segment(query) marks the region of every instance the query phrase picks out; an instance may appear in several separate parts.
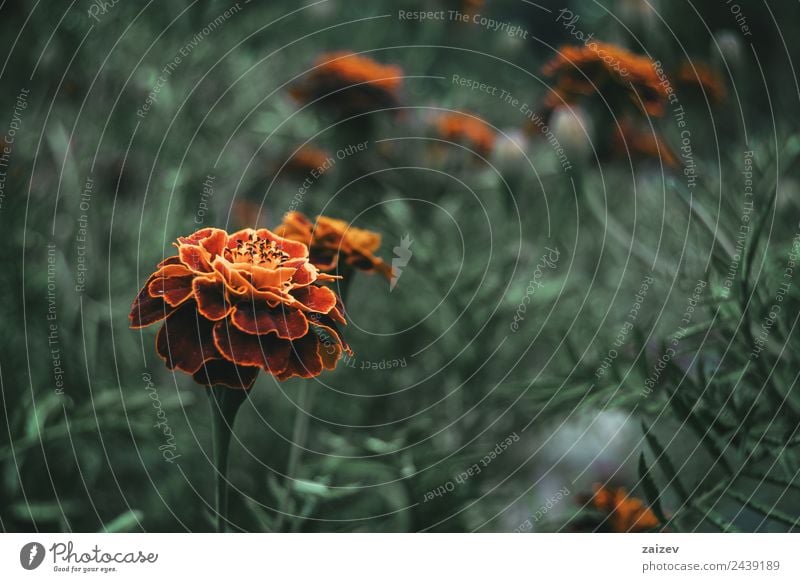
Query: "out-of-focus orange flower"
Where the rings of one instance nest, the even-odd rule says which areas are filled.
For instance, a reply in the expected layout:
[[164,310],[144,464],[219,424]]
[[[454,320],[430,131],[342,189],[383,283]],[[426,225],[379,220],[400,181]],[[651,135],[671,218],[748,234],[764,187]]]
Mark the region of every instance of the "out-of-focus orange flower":
[[543,101],[543,109],[549,113],[559,107],[575,105],[579,99],[576,94],[563,91],[557,86],[550,88]]
[[560,54],[547,63],[542,69],[544,74],[556,77],[556,91],[570,103],[579,97],[599,93],[612,104],[618,95],[625,96],[648,115],[663,116],[668,95],[667,89],[662,83],[650,58],[632,53],[621,47],[612,44],[593,41],[581,46],[565,46],[560,48]]
[[231,208],[233,221],[239,228],[249,227],[250,228],[257,228],[263,226],[267,218],[265,209],[262,204],[248,199],[241,198],[234,201]]
[[461,0],[461,11],[466,15],[471,17],[479,12],[483,8],[485,4],[485,0]]
[[314,170],[323,173],[328,166],[332,163],[331,158],[328,152],[319,148],[309,145],[304,145],[295,152],[287,162],[287,169],[298,174],[305,175]]
[[661,523],[652,511],[638,498],[630,497],[624,488],[609,489],[599,484],[594,484],[594,494],[591,498],[590,502],[594,508],[601,512],[608,514],[608,521],[612,530],[616,532],[640,532],[657,528]]
[[459,113],[447,113],[438,117],[436,125],[439,135],[444,139],[460,142],[475,150],[481,155],[485,156],[491,153],[496,139],[496,134],[488,124],[478,117]]
[[360,270],[379,273],[391,280],[392,268],[373,254],[381,245],[381,235],[375,232],[354,227],[344,221],[324,216],[318,216],[315,223],[299,211],[291,211],[286,214],[282,223],[274,231],[281,236],[291,240],[301,242],[310,248],[310,262],[326,273],[335,270],[343,257],[345,264]]
[[224,385],[234,388],[251,388],[260,368],[282,381],[295,376],[309,378],[318,375],[325,369],[334,369],[343,351],[351,352],[337,329],[337,323],[345,324],[341,304],[333,290],[318,283],[335,280],[334,276],[323,274],[308,261],[308,249],[304,244],[282,238],[266,229],[245,229],[230,235],[217,228],[205,228],[177,241],[178,254],[162,261],[135,299],[129,316],[131,327],[137,329],[164,321],[156,337],[157,352],[165,361],[168,368],[189,374],[202,385]]
[[631,157],[635,159],[645,160],[649,159],[660,160],[669,167],[674,168],[680,167],[680,162],[671,147],[652,129],[639,127],[628,119],[622,119],[615,133],[612,148],[613,154],[617,157]]
[[317,60],[313,69],[290,89],[290,93],[301,102],[307,103],[319,99],[322,104],[327,105],[341,114],[355,114],[367,112],[371,110],[397,106],[400,100],[400,92],[402,85],[403,70],[397,66],[381,64],[367,57],[348,51],[340,51],[321,55]]
[[685,61],[678,69],[675,75],[675,82],[680,87],[695,88],[700,90],[707,95],[710,101],[715,104],[719,104],[723,102],[727,95],[725,84],[720,74],[714,69],[705,63],[696,61]]

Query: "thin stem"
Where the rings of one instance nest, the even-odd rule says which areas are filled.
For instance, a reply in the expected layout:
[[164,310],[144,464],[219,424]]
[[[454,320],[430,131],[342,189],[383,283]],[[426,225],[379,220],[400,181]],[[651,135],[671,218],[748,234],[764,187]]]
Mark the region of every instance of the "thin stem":
[[229,388],[222,386],[211,386],[208,391],[211,407],[213,451],[216,473],[215,499],[216,519],[216,532],[221,533],[226,532],[228,520],[228,496],[229,484],[227,476],[229,451],[234,421],[239,408],[248,395],[246,390]]
[[289,455],[283,496],[280,502],[276,531],[281,531],[286,515],[289,511],[288,501],[291,495],[291,491],[297,468],[306,440],[314,393],[309,391],[308,386],[304,383],[300,388],[292,437],[292,448]]

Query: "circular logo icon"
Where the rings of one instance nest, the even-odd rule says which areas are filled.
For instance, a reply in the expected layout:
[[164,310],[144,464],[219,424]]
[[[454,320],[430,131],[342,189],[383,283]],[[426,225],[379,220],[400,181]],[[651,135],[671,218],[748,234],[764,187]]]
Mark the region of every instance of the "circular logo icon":
[[23,546],[20,552],[20,562],[23,568],[27,570],[32,570],[41,565],[45,557],[45,549],[43,545],[37,542],[30,542]]

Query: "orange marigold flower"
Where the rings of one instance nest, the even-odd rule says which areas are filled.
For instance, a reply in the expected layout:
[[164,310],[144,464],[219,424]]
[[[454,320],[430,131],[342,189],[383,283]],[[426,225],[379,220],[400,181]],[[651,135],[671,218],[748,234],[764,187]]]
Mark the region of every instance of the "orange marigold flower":
[[609,489],[599,484],[594,484],[594,494],[590,501],[594,508],[608,515],[609,524],[614,532],[639,532],[657,528],[660,524],[659,520],[651,510],[638,498],[630,497],[624,488]]
[[197,383],[249,389],[261,368],[281,381],[296,376],[308,378],[318,375],[325,369],[334,369],[343,351],[352,353],[337,329],[337,323],[345,324],[342,306],[335,293],[319,283],[334,280],[334,276],[323,274],[308,261],[309,251],[304,244],[282,238],[266,229],[245,229],[230,235],[217,228],[205,228],[177,241],[178,254],[162,261],[135,299],[129,316],[131,327],[137,329],[164,321],[156,337],[157,350],[169,369],[188,373]]
[[617,94],[626,96],[648,115],[663,116],[668,93],[660,79],[650,58],[632,53],[621,47],[612,44],[592,41],[582,46],[562,46],[559,55],[547,63],[542,69],[544,74],[556,77],[556,90],[560,95],[567,96],[570,101],[580,96],[587,96],[596,92],[602,94],[610,102],[615,100]]
[[341,51],[320,55],[312,71],[292,87],[290,91],[293,96],[302,102],[308,102],[320,99],[322,103],[344,114],[354,114],[366,112],[378,108],[394,107],[399,103],[402,84],[403,70],[397,66],[381,64],[367,57],[348,51]]
[[485,5],[485,0],[461,0],[461,9],[464,14],[471,17],[478,13]]
[[234,201],[231,208],[232,222],[238,228],[250,227],[251,228],[261,228],[266,222],[267,218],[265,209],[262,204],[248,199],[241,198]]
[[330,156],[328,152],[319,148],[309,145],[302,145],[290,158],[287,163],[287,169],[298,174],[304,175],[314,170],[319,170],[321,174],[330,163]]
[[708,97],[710,101],[716,104],[722,103],[725,99],[727,95],[725,84],[720,74],[714,69],[705,63],[696,61],[685,61],[678,69],[675,75],[675,82],[680,87],[693,88],[697,88],[703,91]]
[[322,271],[328,272],[337,269],[340,258],[344,258],[345,264],[361,270],[380,273],[390,280],[392,268],[373,254],[381,246],[381,235],[375,232],[354,227],[344,221],[324,216],[318,216],[315,223],[299,211],[291,211],[286,214],[282,223],[275,230],[279,235],[291,240],[301,242],[310,248],[310,261]]
[[496,138],[496,134],[487,123],[478,117],[459,113],[448,113],[440,116],[437,120],[437,129],[440,136],[444,139],[460,142],[476,150],[479,154],[486,156],[492,151]]
[[612,146],[613,153],[618,157],[625,157],[630,156],[635,159],[644,159],[662,160],[665,165],[672,168],[680,168],[680,162],[671,147],[655,132],[649,128],[641,128],[626,119],[621,121],[619,126],[614,135],[614,140]]

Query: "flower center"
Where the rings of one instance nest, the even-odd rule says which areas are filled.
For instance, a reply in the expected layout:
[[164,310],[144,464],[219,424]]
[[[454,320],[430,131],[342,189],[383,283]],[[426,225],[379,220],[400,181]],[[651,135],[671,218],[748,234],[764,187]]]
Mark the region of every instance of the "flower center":
[[285,262],[290,258],[289,254],[278,248],[276,242],[259,238],[254,234],[247,240],[238,240],[235,248],[230,249],[231,258],[234,263],[247,263],[268,268],[274,268],[279,266]]

